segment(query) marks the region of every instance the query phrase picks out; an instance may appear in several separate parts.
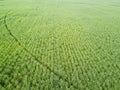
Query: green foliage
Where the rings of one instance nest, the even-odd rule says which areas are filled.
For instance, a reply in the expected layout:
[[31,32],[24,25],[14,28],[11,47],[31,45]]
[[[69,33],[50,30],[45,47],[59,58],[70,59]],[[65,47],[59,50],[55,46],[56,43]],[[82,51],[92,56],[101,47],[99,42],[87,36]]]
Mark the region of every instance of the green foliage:
[[119,12],[120,1],[118,0],[110,0],[93,0],[95,1],[87,0],[2,0],[0,3],[0,90],[119,90],[120,78],[119,72],[120,68],[120,28],[120,10]]

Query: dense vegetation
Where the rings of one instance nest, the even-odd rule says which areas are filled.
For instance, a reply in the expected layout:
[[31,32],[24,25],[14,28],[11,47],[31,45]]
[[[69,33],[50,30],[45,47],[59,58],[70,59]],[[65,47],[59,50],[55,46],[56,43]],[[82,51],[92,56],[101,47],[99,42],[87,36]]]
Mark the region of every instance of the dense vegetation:
[[93,0],[95,1],[87,0],[0,0],[0,90],[119,90],[120,88],[120,0]]

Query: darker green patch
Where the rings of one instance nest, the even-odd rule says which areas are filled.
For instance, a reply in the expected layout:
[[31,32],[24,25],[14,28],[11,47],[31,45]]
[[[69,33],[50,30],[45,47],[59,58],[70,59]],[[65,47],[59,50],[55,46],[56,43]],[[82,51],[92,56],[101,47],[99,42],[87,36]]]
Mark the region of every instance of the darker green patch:
[[2,80],[0,80],[0,85],[3,87],[5,87],[5,82]]

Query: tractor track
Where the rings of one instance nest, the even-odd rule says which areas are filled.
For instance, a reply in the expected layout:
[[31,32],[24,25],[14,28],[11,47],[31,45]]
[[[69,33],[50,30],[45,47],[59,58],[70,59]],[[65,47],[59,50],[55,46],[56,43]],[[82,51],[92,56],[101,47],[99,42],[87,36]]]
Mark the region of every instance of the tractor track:
[[[3,21],[4,21],[4,17],[6,16],[1,16],[0,18],[0,22]],[[12,18],[8,18],[6,19],[10,19]],[[10,14],[11,14],[11,13],[10,12]]]
[[27,53],[33,57],[34,57],[35,61],[37,62],[47,69],[56,76],[60,79],[69,84],[68,86],[72,86],[75,90],[80,90],[80,88],[79,88],[71,82],[58,73],[51,69],[49,66],[42,62],[33,54],[26,48],[22,45],[20,41],[16,38],[17,37],[13,35],[11,31],[8,27],[7,23],[6,19],[7,21],[7,15],[5,15],[4,18],[4,25],[6,29],[9,33],[12,38],[17,42],[19,46],[23,48],[23,50],[27,52]]

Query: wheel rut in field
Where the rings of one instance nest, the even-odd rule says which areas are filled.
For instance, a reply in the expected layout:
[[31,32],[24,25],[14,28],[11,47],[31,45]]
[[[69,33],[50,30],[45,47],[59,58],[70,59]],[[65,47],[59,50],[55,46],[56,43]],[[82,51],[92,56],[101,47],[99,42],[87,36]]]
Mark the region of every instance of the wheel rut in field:
[[[21,44],[21,43],[17,38],[17,37],[13,35],[11,31],[8,27],[7,22],[7,15],[5,15],[4,18],[4,25],[6,29],[9,33],[12,38],[17,42],[19,46],[23,48],[23,50],[27,52],[27,53],[33,57],[34,57],[35,61],[42,65],[43,67],[47,69],[56,76],[60,79],[69,84],[68,86],[71,86],[75,89],[80,90],[80,88],[79,88],[75,85],[73,85],[75,84],[71,82],[58,73],[50,68],[48,65],[42,62],[32,53],[25,47]],[[86,86],[85,88],[87,88]]]

